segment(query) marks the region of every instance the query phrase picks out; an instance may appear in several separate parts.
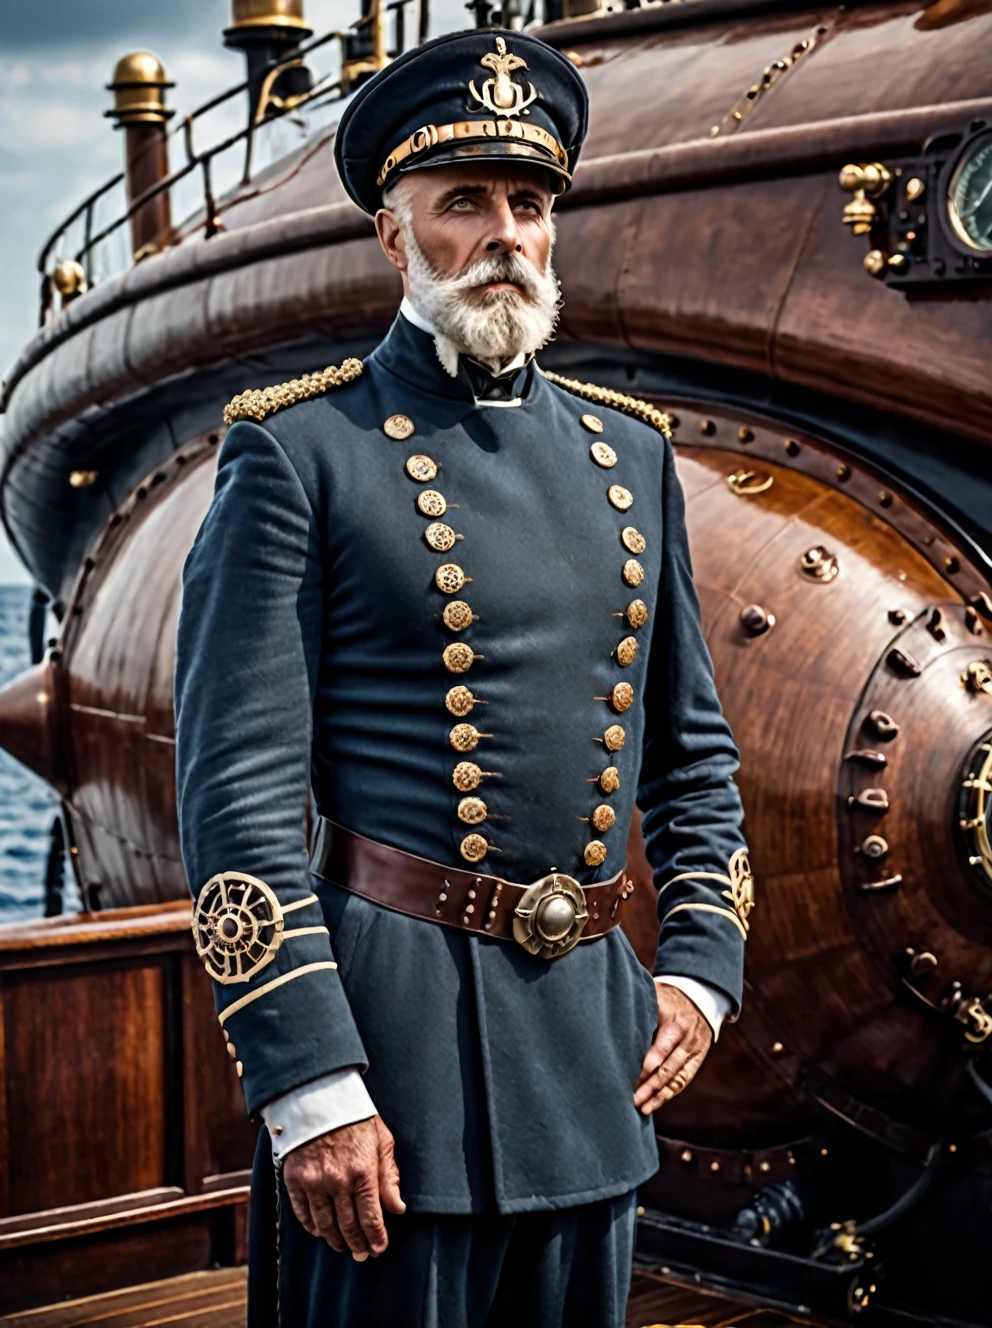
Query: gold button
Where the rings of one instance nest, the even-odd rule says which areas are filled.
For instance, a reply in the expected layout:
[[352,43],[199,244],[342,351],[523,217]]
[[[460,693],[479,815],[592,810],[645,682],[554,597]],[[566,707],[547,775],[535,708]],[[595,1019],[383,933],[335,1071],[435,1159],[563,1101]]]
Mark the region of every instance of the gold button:
[[619,644],[616,652],[617,660],[621,667],[626,667],[633,663],[636,657],[638,649],[638,644],[635,638],[631,637],[626,637]]
[[[420,512],[425,516],[433,518],[438,518],[444,515],[447,509],[446,501],[441,493],[433,489],[421,490],[417,497],[417,505]],[[632,549],[632,553],[640,550]]]
[[604,442],[598,441],[592,444],[590,450],[591,457],[598,466],[605,468],[612,468],[617,463],[617,455],[613,448]]
[[463,601],[457,600],[448,603],[443,610],[443,621],[448,628],[456,632],[461,631],[468,627],[473,620],[473,614],[469,605]]
[[643,582],[645,574],[641,564],[636,558],[631,558],[624,564],[622,575],[625,583],[632,587],[637,587]]
[[464,643],[456,642],[446,647],[442,656],[445,667],[452,673],[464,673],[470,669],[474,660],[474,653],[471,647]]
[[594,809],[591,819],[594,828],[599,832],[605,832],[612,828],[616,819],[616,814],[612,807],[605,804],[601,804]]
[[618,790],[620,786],[619,774],[616,766],[609,766],[604,770],[599,778],[599,786],[601,791],[605,794],[609,794]]
[[482,823],[486,819],[488,812],[485,802],[480,797],[464,797],[459,802],[457,813],[460,820],[470,825],[476,825]]
[[604,741],[606,748],[610,751],[618,751],[623,747],[625,740],[625,730],[619,725],[613,725],[606,730],[604,736]]
[[[634,527],[628,525],[621,533],[621,538],[622,542],[628,551],[636,555],[640,555],[645,551],[647,544],[646,540],[642,534]],[[424,493],[419,496],[423,497]]]
[[478,744],[480,735],[477,729],[471,724],[465,723],[454,726],[450,731],[449,738],[451,744],[458,752],[468,752],[473,750]]
[[605,845],[601,841],[593,840],[585,847],[584,854],[585,863],[589,866],[595,867],[601,865],[605,860],[607,856],[607,850]]
[[456,686],[449,690],[444,701],[449,712],[459,717],[463,717],[470,713],[476,703],[476,698],[469,688],[462,686]]
[[403,414],[397,414],[389,417],[382,426],[386,435],[392,439],[400,441],[407,439],[414,433],[415,427],[411,419]]
[[449,552],[456,542],[456,535],[452,528],[443,522],[433,522],[425,530],[424,537],[431,548],[438,552]]
[[591,414],[583,414],[580,418],[581,424],[588,430],[594,433],[598,434],[603,432],[603,425],[601,420],[597,417]]
[[455,594],[472,579],[467,578],[459,565],[447,563],[440,566],[435,573],[435,583],[440,590],[447,594]]
[[431,458],[424,455],[413,455],[406,461],[406,471],[411,478],[420,483],[426,483],[434,479],[439,471],[436,464]]
[[465,761],[458,763],[454,769],[452,778],[455,788],[462,792],[469,792],[478,787],[483,776],[481,769],[474,763]]
[[616,508],[621,511],[626,511],[632,506],[633,500],[632,494],[625,487],[618,485],[611,485],[608,490],[608,496],[609,502]]
[[646,604],[641,599],[634,599],[627,607],[625,614],[628,623],[630,627],[636,630],[642,626],[647,622],[649,614]]
[[489,847],[485,837],[477,833],[473,833],[466,836],[462,841],[460,847],[461,854],[469,862],[476,863],[485,858]]
[[634,690],[630,683],[620,682],[613,687],[610,694],[610,702],[612,706],[619,714],[630,708],[634,698]]

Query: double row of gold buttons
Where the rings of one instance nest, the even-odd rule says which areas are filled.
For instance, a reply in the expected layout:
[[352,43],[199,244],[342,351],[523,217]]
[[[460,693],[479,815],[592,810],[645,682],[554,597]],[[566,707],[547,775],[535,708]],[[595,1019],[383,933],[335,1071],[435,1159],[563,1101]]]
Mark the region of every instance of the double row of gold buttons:
[[[634,526],[625,526],[619,535],[622,545],[631,556],[624,563],[621,574],[625,585],[634,589],[643,583],[645,572],[637,558],[646,548],[646,539]],[[595,698],[605,701],[617,715],[625,712],[633,703],[636,694],[628,681],[619,681],[613,685],[608,696]],[[588,819],[599,834],[608,832],[616,822],[616,812],[609,803],[603,802],[596,806]],[[623,617],[634,632],[648,621],[648,608],[642,600],[634,598],[618,616]],[[615,450],[604,441],[598,439],[591,444],[590,455],[594,463],[604,469],[612,469],[618,460]],[[592,777],[589,782],[596,783],[601,794],[608,797],[620,788],[618,768],[610,763],[598,776]],[[638,648],[637,638],[629,634],[620,641],[613,654],[620,668],[629,667],[636,659]],[[610,754],[619,751],[625,743],[626,733],[620,724],[611,724],[598,739]],[[608,502],[618,511],[627,512],[633,504],[633,495],[620,484],[612,484],[607,489]],[[584,859],[588,866],[597,867],[606,860],[608,849],[601,839],[594,838],[585,846]],[[581,424],[593,434],[602,434],[604,426],[599,417],[584,413],[581,417]]]
[[[424,531],[425,542],[437,553],[448,554],[461,538],[443,519],[452,507],[438,489],[424,486],[417,495],[417,510],[430,521]],[[461,760],[453,767],[453,784],[462,795],[456,813],[466,826],[480,825],[488,816],[488,807],[481,797],[472,795],[484,777],[496,773],[482,770],[473,761]],[[443,666],[452,674],[465,674],[477,659],[483,658],[464,642],[453,641],[442,652]],[[435,572],[435,585],[446,596],[456,596],[472,580],[457,563],[445,562]],[[477,704],[485,704],[466,685],[454,685],[448,691],[444,702],[449,713],[463,721]],[[442,611],[442,621],[451,632],[460,633],[470,626],[475,617],[469,604],[460,598],[451,598]],[[473,751],[481,739],[493,736],[482,733],[470,722],[459,722],[450,729],[449,742],[456,752],[465,755]],[[416,454],[407,458],[406,472],[418,485],[431,485],[438,475],[438,465],[427,455]],[[461,839],[460,852],[467,861],[478,864],[493,847],[481,833],[473,830]],[[413,435],[414,426],[407,416],[393,416],[383,425],[387,435],[402,440]]]

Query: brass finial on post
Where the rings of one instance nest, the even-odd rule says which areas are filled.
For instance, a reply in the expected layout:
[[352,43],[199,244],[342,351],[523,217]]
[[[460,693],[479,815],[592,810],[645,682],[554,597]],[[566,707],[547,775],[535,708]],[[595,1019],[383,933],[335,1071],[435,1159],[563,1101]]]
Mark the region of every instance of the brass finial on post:
[[280,70],[277,66],[292,56],[301,42],[310,37],[314,31],[305,20],[303,0],[232,0],[232,24],[223,31],[226,47],[242,50],[246,56],[250,115],[253,124],[264,118],[271,103],[280,106],[291,104],[310,92],[311,80],[307,68],[299,61]]
[[[174,113],[165,103],[165,91],[175,86],[169,79],[161,62],[152,53],[140,51],[126,55],[118,62],[108,89],[114,93],[114,105],[104,115],[125,131],[125,173],[129,205],[169,174],[166,125]],[[132,246],[135,257],[142,257],[167,243],[171,228],[169,192],[163,191],[146,202],[131,218]]]

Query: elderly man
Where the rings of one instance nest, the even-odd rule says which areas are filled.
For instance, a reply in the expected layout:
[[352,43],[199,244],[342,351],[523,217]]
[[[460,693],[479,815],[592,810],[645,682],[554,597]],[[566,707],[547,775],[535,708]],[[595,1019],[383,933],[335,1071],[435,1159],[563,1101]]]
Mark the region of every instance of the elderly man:
[[[233,401],[212,504],[186,566],[177,669],[178,781],[184,858],[193,892],[196,944],[215,982],[219,1019],[252,1113],[264,1119],[253,1178],[250,1320],[254,1328],[482,1328],[622,1325],[633,1241],[636,1187],[657,1167],[651,1115],[695,1075],[724,1016],[739,1007],[750,885],[734,774],[738,756],[717,699],[699,617],[666,418],[648,404],[539,371],[533,354],[553,336],[560,297],[551,263],[553,198],[569,185],[586,127],[586,90],[571,62],[522,33],[480,31],[442,38],[401,57],[363,88],[346,111],[336,140],[339,171],[352,198],[374,216],[381,246],[406,292],[395,324],[373,356]],[[629,890],[624,851],[636,797],[661,902],[655,978],[640,965],[618,925]],[[320,817],[311,855],[306,830],[310,790]]]

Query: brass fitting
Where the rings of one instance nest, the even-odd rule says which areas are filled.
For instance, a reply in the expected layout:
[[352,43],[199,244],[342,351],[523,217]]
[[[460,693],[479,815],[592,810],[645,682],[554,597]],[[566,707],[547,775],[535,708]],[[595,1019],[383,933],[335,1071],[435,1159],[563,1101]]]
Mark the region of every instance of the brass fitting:
[[115,94],[114,107],[104,113],[106,117],[114,119],[118,128],[132,123],[155,123],[165,125],[175,112],[165,106],[165,90],[176,85],[169,80],[162,63],[152,53],[139,51],[124,56],[116,66],[112,82],[106,87]]
[[878,199],[889,187],[893,177],[884,165],[878,162],[865,164],[849,164],[842,168],[839,177],[840,188],[854,195],[850,203],[845,206],[843,214],[843,224],[851,226],[853,235],[863,235],[870,231],[877,215],[877,209],[871,199]]
[[85,271],[81,264],[73,259],[68,259],[59,264],[52,274],[52,280],[62,299],[63,307],[88,289],[88,284]]
[[224,32],[225,38],[258,27],[279,27],[297,30],[301,40],[310,35],[312,30],[305,20],[303,12],[303,0],[232,0],[232,24]]

